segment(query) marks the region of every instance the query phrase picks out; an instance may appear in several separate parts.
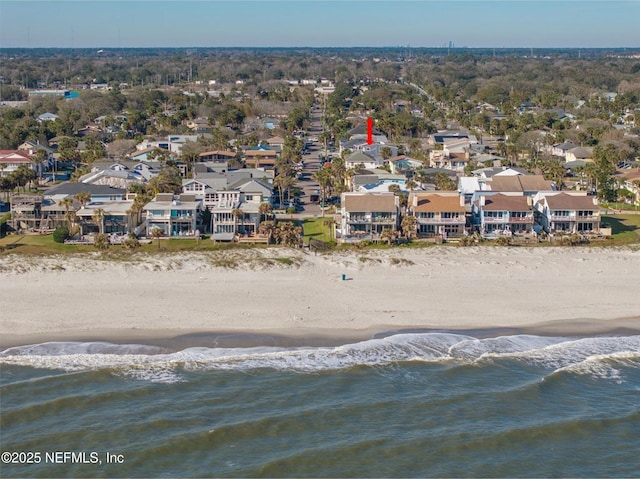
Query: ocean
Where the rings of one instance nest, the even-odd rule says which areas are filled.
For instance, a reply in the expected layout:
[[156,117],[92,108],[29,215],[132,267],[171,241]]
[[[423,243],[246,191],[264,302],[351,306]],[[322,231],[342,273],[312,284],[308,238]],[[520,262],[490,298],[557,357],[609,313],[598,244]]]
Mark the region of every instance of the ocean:
[[1,477],[639,477],[640,469],[640,336],[558,337],[519,335],[484,338],[441,332],[399,334],[333,347],[191,347],[172,352],[156,346],[97,343],[49,343],[11,348],[0,353]]

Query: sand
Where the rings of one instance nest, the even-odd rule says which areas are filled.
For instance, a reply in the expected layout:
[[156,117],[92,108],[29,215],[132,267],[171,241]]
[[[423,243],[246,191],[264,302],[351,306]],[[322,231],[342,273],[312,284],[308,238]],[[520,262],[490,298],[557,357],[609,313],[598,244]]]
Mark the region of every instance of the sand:
[[405,330],[472,331],[479,335],[522,333],[563,335],[640,334],[640,251],[636,248],[577,248],[433,247],[418,249],[392,249],[318,254],[282,248],[234,250],[224,252],[136,255],[126,260],[105,260],[99,252],[88,256],[33,257],[9,254],[0,258],[0,347],[56,340],[98,340],[137,343],[176,341],[186,344],[210,345],[254,342],[321,344],[346,342]]

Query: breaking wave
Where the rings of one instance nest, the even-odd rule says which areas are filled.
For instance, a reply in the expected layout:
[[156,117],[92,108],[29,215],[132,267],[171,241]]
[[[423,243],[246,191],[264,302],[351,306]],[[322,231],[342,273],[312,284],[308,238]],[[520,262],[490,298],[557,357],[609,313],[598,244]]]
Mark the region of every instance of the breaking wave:
[[304,373],[339,370],[361,366],[375,367],[412,361],[479,364],[510,360],[544,368],[552,373],[586,374],[605,379],[622,380],[620,368],[640,368],[640,336],[581,338],[548,337],[528,335],[519,335],[480,339],[464,335],[445,333],[422,333],[418,334],[402,334],[334,347],[307,347],[289,348],[267,347],[237,348],[214,348],[194,347],[171,353],[159,347],[130,344],[124,345],[105,343],[53,342],[10,348],[0,353],[0,364],[67,371],[109,370],[130,378],[158,382],[176,382],[184,380],[182,371],[215,370],[231,370],[246,371],[266,368]]

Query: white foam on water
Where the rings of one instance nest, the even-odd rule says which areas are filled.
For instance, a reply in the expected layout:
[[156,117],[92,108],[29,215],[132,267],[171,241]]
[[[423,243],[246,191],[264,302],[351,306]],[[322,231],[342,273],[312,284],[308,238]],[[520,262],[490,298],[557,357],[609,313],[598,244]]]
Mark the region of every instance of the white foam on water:
[[585,360],[556,369],[552,374],[567,373],[581,375],[591,376],[592,378],[612,380],[620,384],[625,382],[620,368],[640,368],[640,352],[620,352],[610,354],[589,356]]
[[[180,371],[215,370],[253,370],[263,368],[301,372],[314,372],[343,369],[360,366],[382,366],[398,362],[417,361],[457,361],[469,363],[507,359],[517,360],[555,370],[573,367],[572,371],[590,371],[595,376],[597,368],[601,368],[603,361],[626,359],[634,367],[638,367],[637,356],[640,352],[640,336],[575,339],[521,335],[479,339],[464,335],[445,333],[423,333],[419,334],[402,334],[335,347],[315,348],[306,347],[294,348],[261,347],[247,348],[213,348],[195,347],[172,353],[163,353],[161,348],[137,345],[117,345],[106,343],[47,343],[8,349],[0,353],[0,363],[69,371],[110,369],[129,378],[161,382],[175,382],[183,380]],[[611,368],[605,373],[598,373],[599,377],[614,378],[616,373]]]
[[0,353],[0,358],[4,356],[23,355],[46,355],[50,356],[59,355],[86,354],[112,354],[116,355],[127,354],[157,354],[166,351],[160,347],[134,344],[116,344],[105,342],[70,342],[49,342],[8,348]]

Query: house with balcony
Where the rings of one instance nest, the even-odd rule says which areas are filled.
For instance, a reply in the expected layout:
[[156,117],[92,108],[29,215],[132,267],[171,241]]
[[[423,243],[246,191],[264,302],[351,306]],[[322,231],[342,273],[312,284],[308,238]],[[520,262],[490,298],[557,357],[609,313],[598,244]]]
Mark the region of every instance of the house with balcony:
[[158,228],[163,230],[165,236],[173,237],[190,236],[194,236],[203,231],[203,226],[201,223],[201,214],[203,210],[202,201],[197,199],[194,195],[188,195],[184,194],[176,196],[170,193],[160,193],[153,200],[145,205],[142,210],[146,212],[146,234],[149,235],[153,229]]
[[211,150],[199,154],[199,161],[204,162],[225,162],[235,158],[236,154],[235,152],[227,150]]
[[271,170],[275,169],[276,160],[279,156],[279,151],[261,145],[251,149],[245,150],[244,154],[245,156],[245,163],[247,167],[268,169]]
[[[82,234],[86,234],[102,232],[106,234],[118,234],[123,235],[135,229],[140,223],[140,214],[134,215],[131,210],[133,206],[133,200],[121,200],[119,201],[110,201],[90,202],[79,209],[76,213],[81,229]],[[96,210],[101,210],[102,216],[101,220],[96,217]]]
[[376,169],[381,166],[382,166],[382,162],[377,161],[374,157],[360,151],[358,151],[348,155],[345,159],[345,166],[347,169],[352,168]]
[[31,157],[27,151],[15,150],[0,150],[0,177],[8,176],[17,170],[20,166],[25,165],[35,170],[33,161],[32,161]]
[[208,209],[211,214],[211,220],[210,225],[206,225],[207,230],[212,229],[212,239],[218,241],[232,241],[241,238],[246,240],[256,237],[262,217],[259,211],[262,203],[272,203],[273,186],[267,181],[253,178],[253,174],[243,175],[244,170],[237,170],[237,172],[228,172],[224,175],[210,174],[200,178],[183,180],[183,191],[188,194],[192,194],[203,203],[203,209]]
[[466,223],[464,196],[454,192],[413,192],[409,195],[408,208],[408,213],[416,218],[416,233],[418,237],[427,237],[440,236],[444,238],[451,237],[458,237],[464,234]]
[[389,157],[393,157],[398,156],[398,150],[397,146],[389,143],[387,137],[383,135],[373,135],[371,144],[368,143],[367,139],[367,135],[353,135],[350,140],[341,140],[339,143],[339,153],[341,154],[346,150],[353,152],[361,152],[373,158],[375,162],[375,166],[380,166],[385,163],[383,152],[386,148],[390,152]]
[[337,234],[339,241],[345,243],[358,242],[366,240],[378,241],[383,230],[388,229],[397,231],[399,224],[399,198],[392,193],[367,193],[353,192],[341,194],[341,211],[340,228]]
[[484,192],[477,196],[472,206],[473,224],[484,237],[494,237],[504,235],[508,236],[529,234],[533,231],[534,217],[532,199],[522,195],[515,194],[491,193]]
[[469,155],[466,153],[451,153],[447,151],[439,150],[433,150],[430,154],[430,166],[434,168],[441,168],[458,172],[463,172],[469,161]]
[[584,192],[573,192],[555,192],[551,193],[545,192],[541,193],[534,198],[534,203],[536,210],[536,220],[547,233],[582,234],[597,234],[600,230],[600,209],[594,196],[589,196]]

